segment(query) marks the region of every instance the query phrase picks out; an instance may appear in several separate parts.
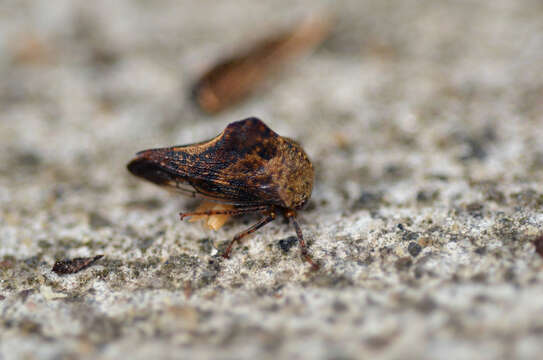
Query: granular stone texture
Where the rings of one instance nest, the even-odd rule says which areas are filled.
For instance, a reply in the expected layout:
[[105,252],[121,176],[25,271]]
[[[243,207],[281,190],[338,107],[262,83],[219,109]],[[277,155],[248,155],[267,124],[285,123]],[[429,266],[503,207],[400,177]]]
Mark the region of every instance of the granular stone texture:
[[[409,0],[365,1],[193,1],[6,1],[0,4],[0,359],[202,359],[540,359],[543,352],[543,260],[534,245],[543,233],[543,5],[540,0],[451,1]],[[235,248],[229,261],[219,255],[233,235],[251,225],[257,217],[236,218],[214,233],[197,223],[179,222],[178,212],[197,208],[198,201],[173,194],[130,176],[125,165],[138,150],[199,141],[216,135],[230,122],[251,116],[261,117],[275,132],[301,141],[316,169],[316,184],[311,202],[299,218],[312,254],[322,267],[315,273],[301,260],[292,228],[281,219],[264,227]],[[212,118],[196,110],[190,100],[189,87],[208,66],[316,11],[332,12],[336,23],[329,39],[311,55],[286,69],[247,101]],[[92,266],[77,273],[60,276],[51,271],[56,260],[105,255]]]

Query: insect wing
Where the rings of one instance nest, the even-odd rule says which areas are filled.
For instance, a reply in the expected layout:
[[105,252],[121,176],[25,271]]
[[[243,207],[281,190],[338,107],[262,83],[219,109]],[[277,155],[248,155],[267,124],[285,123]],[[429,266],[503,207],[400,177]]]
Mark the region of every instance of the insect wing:
[[280,204],[278,194],[266,167],[268,161],[272,159],[277,153],[278,142],[279,136],[257,118],[249,118],[232,123],[218,136],[208,141],[195,144],[166,148],[146,150],[138,153],[138,157],[129,163],[128,168],[133,174],[160,185],[181,187],[181,184],[188,184],[193,187],[196,192],[211,199],[239,204]]

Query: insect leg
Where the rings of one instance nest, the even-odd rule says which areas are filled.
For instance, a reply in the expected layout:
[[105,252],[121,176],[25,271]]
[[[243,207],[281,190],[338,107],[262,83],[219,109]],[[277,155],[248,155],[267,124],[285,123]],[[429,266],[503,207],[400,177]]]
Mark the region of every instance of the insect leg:
[[185,184],[184,183],[179,181],[175,181],[175,188],[180,192],[190,196],[191,197],[196,197],[197,193],[198,194],[195,190],[184,187]]
[[292,225],[294,226],[299,242],[301,254],[301,257],[306,261],[312,266],[313,270],[319,270],[319,265],[313,261],[307,250],[304,238],[300,227],[296,219],[296,215],[294,211],[288,211],[284,214],[289,220]]
[[200,216],[223,215],[239,215],[261,211],[269,209],[269,206],[265,206],[259,205],[261,206],[250,206],[231,209],[217,210],[211,210],[199,212],[194,212],[180,213],[180,220],[182,220],[186,217],[191,216]]
[[263,218],[258,222],[249,228],[235,235],[229,244],[223,255],[224,258],[229,258],[234,243],[238,242],[244,237],[254,232],[262,227],[276,218],[275,211],[271,210],[266,217]]

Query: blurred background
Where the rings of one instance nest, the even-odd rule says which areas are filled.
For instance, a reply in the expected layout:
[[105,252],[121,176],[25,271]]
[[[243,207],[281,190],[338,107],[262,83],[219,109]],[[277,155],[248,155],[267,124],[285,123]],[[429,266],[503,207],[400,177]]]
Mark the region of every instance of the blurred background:
[[[542,231],[543,180],[543,2],[538,0],[454,1],[165,1],[21,1],[0,1],[0,305],[2,336],[0,358],[52,358],[174,356],[226,358],[249,356],[343,358],[374,356],[385,358],[537,358],[543,347],[540,340],[543,323],[541,262],[530,243]],[[130,176],[125,165],[138,150],[200,141],[215,136],[230,122],[251,116],[258,116],[279,134],[300,140],[314,163],[317,176],[312,202],[302,218],[313,256],[324,263],[320,274],[310,274],[295,250],[277,245],[294,233],[283,223],[271,224],[243,244],[232,261],[218,265],[213,250],[254,220],[234,221],[215,233],[178,221],[177,212],[196,206],[194,201],[176,197]],[[288,29],[315,13],[328,15],[334,21],[329,34],[315,50],[282,68],[245,100],[213,116],[198,109],[189,95],[200,76],[214,65]],[[55,259],[103,254],[106,258],[84,273],[62,278],[49,271]]]

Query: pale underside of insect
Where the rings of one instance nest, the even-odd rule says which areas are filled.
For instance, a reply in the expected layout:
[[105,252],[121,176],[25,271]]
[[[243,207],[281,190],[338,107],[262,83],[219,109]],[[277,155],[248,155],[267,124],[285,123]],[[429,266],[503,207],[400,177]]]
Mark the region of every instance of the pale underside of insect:
[[[216,230],[220,229],[228,220],[230,217],[230,215],[220,214],[209,215],[211,216],[203,215],[195,215],[190,217],[189,222],[203,221],[204,225],[209,229]],[[195,212],[220,211],[228,210],[234,208],[234,206],[229,204],[222,203],[218,203],[204,200],[198,207]]]
[[238,215],[257,213],[264,215],[257,223],[234,236],[222,256],[228,258],[235,243],[272,221],[280,214],[286,217],[295,229],[299,241],[302,258],[315,268],[319,268],[308,253],[301,229],[297,220],[297,211],[305,206],[311,195],[314,178],[314,171],[311,162],[299,144],[289,138],[281,137],[260,120],[256,118],[249,118],[229,124],[224,131],[214,138],[200,143],[141,151],[127,166],[131,173],[161,186],[176,190],[187,195],[200,197],[223,204],[227,204],[226,208],[183,213],[179,214],[181,219],[191,216]]

